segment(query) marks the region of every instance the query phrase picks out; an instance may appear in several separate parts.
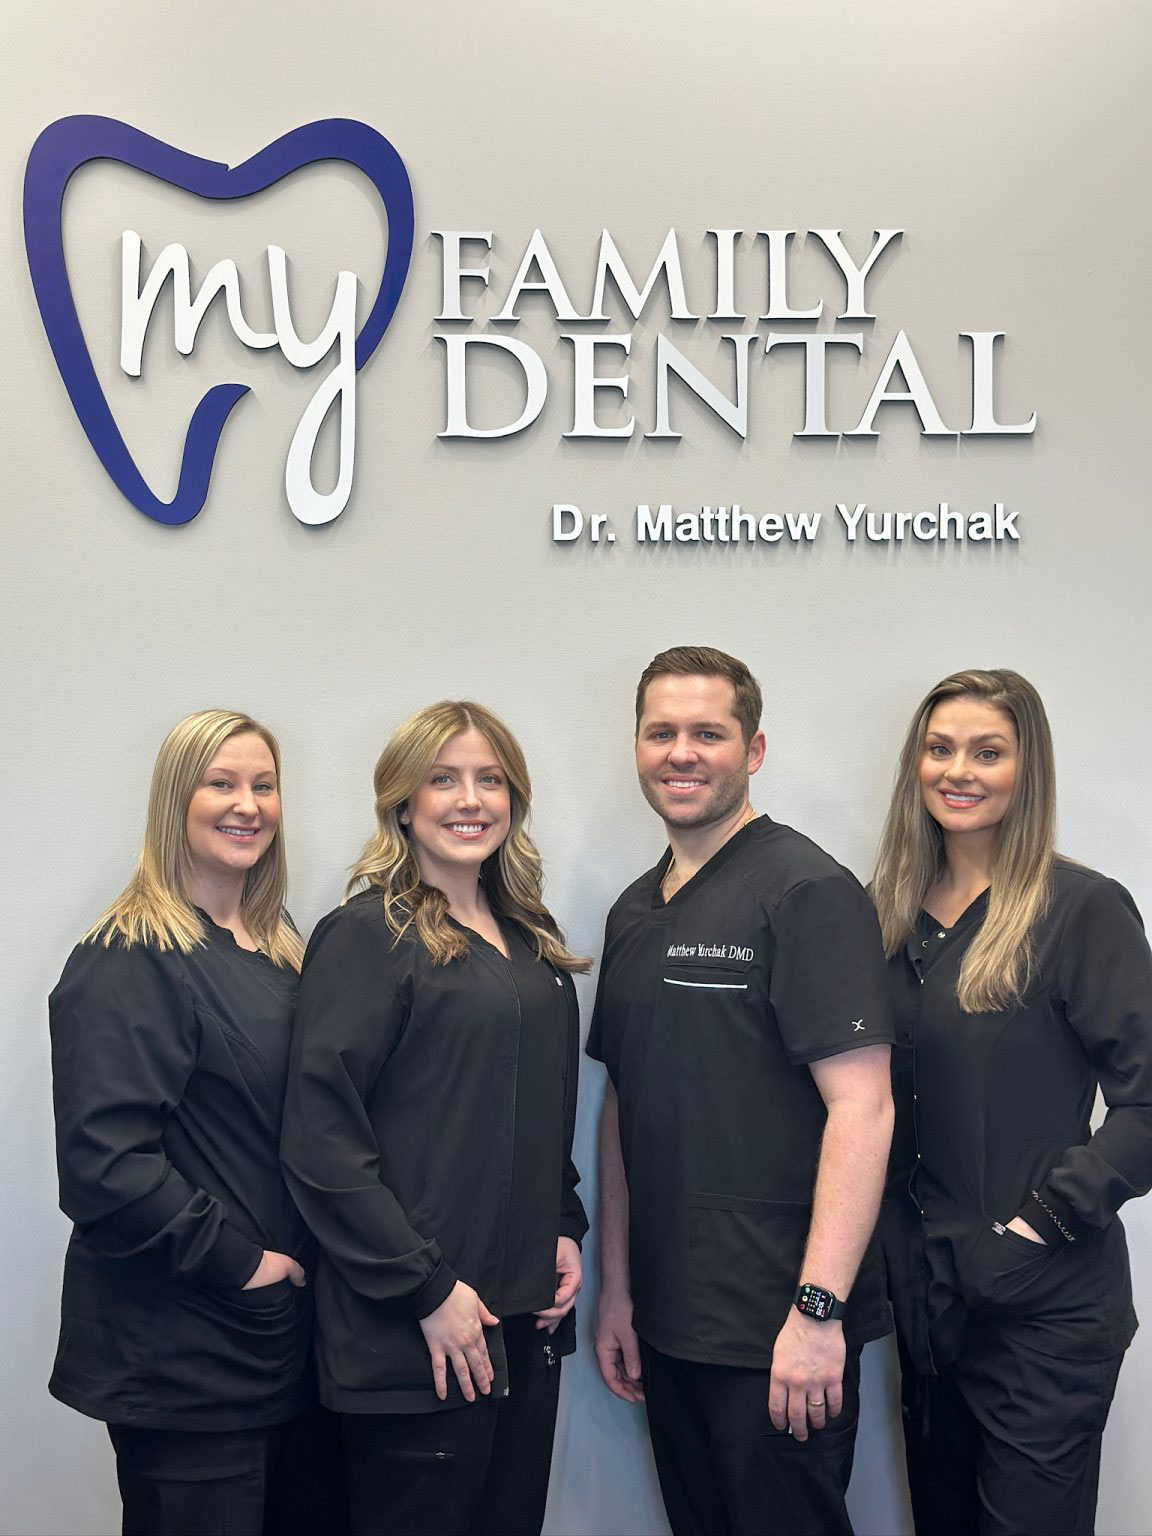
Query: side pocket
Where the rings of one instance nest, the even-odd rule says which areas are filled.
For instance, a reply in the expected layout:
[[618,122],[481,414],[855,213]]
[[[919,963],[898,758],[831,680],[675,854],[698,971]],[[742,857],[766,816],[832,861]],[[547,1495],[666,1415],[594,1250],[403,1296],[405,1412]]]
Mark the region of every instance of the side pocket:
[[688,1228],[692,1265],[691,1297],[694,1314],[694,1333],[703,1344],[729,1354],[772,1349],[772,1326],[766,1310],[767,1297],[793,1292],[810,1220],[810,1205],[694,1191],[689,1196]]
[[965,1271],[960,1278],[969,1299],[991,1308],[1010,1308],[1030,1296],[1053,1254],[1052,1246],[1038,1244],[1004,1228],[985,1221],[968,1250]]
[[241,1288],[228,1294],[228,1299],[245,1308],[257,1311],[267,1310],[274,1311],[294,1301],[294,1293],[298,1288],[293,1286],[290,1280],[285,1278],[266,1285],[250,1289]]

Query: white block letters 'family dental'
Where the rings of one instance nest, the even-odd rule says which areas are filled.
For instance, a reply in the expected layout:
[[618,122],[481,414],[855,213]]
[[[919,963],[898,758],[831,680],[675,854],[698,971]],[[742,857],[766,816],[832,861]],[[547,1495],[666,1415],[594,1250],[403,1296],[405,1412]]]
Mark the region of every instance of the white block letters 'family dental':
[[[358,279],[353,272],[339,272],[331,310],[323,329],[311,343],[298,336],[291,314],[285,251],[270,244],[267,254],[274,332],[257,332],[247,322],[242,310],[239,275],[234,260],[222,259],[210,269],[193,301],[188,252],[176,242],[163,248],[142,285],[141,280],[141,238],[129,229],[122,234],[122,282],[121,367],[128,376],[139,377],[144,343],[151,317],[166,280],[172,277],[175,347],[185,357],[193,351],[200,324],[217,294],[223,290],[229,322],[239,342],[251,348],[266,349],[278,345],[288,364],[301,369],[312,367],[335,350],[336,362],[305,408],[290,444],[285,467],[285,491],[292,513],[306,525],[330,523],[344,510],[352,489],[355,453],[356,407],[355,329]],[[318,435],[330,407],[339,400],[339,472],[334,490],[319,493],[312,482],[312,460]]]

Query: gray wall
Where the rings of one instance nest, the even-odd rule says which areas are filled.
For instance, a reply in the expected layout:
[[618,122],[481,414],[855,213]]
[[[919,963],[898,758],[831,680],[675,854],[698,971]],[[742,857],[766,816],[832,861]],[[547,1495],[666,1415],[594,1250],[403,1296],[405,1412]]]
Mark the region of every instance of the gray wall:
[[[55,1211],[44,999],[73,940],[124,879],[140,834],[149,764],[162,733],[188,710],[218,704],[254,711],[282,735],[294,913],[306,928],[331,905],[370,821],[370,765],[393,725],[431,698],[472,693],[509,717],[530,754],[551,900],[576,948],[594,952],[613,895],[660,852],[659,830],[633,787],[629,712],[635,675],[658,647],[703,639],[745,656],[766,685],[769,752],[755,804],[813,834],[862,875],[868,871],[905,716],[927,685],[957,665],[1013,665],[1035,680],[1050,706],[1061,766],[1061,847],[1122,880],[1152,912],[1152,858],[1146,809],[1152,725],[1143,684],[1149,637],[1143,424],[1148,404],[1148,7],[1132,3],[789,3],[404,6],[369,0],[194,7],[61,2],[5,6],[3,421],[5,463],[3,873],[5,1360],[0,1407],[0,1531],[110,1533],[117,1514],[104,1431],[47,1398],[65,1221]],[[878,226],[907,232],[871,279],[865,360],[834,367],[833,418],[850,426],[897,328],[907,329],[950,426],[967,420],[966,328],[1008,332],[1000,373],[1004,420],[1040,414],[1033,439],[921,439],[907,409],[888,408],[877,441],[800,442],[800,357],[752,355],[750,434],[745,444],[691,400],[678,399],[681,443],[567,443],[569,348],[539,299],[513,334],[540,347],[555,383],[537,426],[501,443],[438,442],[444,407],[436,227],[494,229],[493,271],[504,285],[538,224],[584,308],[602,225],[641,273],[674,223],[698,291],[711,268],[707,227],[840,228],[858,253]],[[109,483],[78,426],[51,360],[28,285],[18,224],[22,160],[44,124],[79,110],[117,116],[189,151],[234,163],[296,124],[332,114],[364,119],[389,136],[405,158],[417,195],[414,266],[392,327],[360,382],[358,481],[348,512],[325,530],[298,525],[281,490],[286,443],[313,385],[274,357],[244,353],[215,316],[188,362],[156,331],[138,385],[115,376],[117,237],[131,223],[151,248],[184,239],[200,267],[231,254],[259,292],[266,244],[288,248],[305,330],[322,320],[338,263],[371,280],[381,261],[380,222],[355,172],[319,167],[225,214],[106,166],[80,172],[65,207],[66,250],[95,358],[144,470],[160,488],[173,484],[184,420],[209,381],[242,376],[255,386],[226,428],[207,509],[183,530],[150,524]],[[831,513],[837,501],[912,512],[945,500],[966,513],[1002,502],[1020,512],[1016,547],[849,547],[832,527],[811,548],[636,548],[625,516],[646,501]],[[553,1533],[663,1531],[641,1422],[597,1386],[588,1347],[568,1373],[549,1521]],[[1142,1334],[1131,1351],[1105,1443],[1101,1532],[1148,1532],[1152,1474],[1145,1451],[1152,1348]],[[853,1503],[861,1532],[906,1532],[888,1354],[872,1349]],[[721,379],[720,325],[672,323],[658,298],[635,327],[633,401],[642,428],[651,426],[654,337],[660,329]],[[621,536],[613,548],[553,546],[546,518],[553,500],[613,514]],[[842,289],[811,243],[799,242],[792,302],[836,305]],[[1128,1222],[1139,1297],[1152,1296],[1152,1212],[1134,1207]],[[579,1152],[589,1174],[601,1075],[585,1074]],[[760,313],[762,259],[745,246],[749,312]],[[508,381],[493,367],[479,370],[495,409]]]

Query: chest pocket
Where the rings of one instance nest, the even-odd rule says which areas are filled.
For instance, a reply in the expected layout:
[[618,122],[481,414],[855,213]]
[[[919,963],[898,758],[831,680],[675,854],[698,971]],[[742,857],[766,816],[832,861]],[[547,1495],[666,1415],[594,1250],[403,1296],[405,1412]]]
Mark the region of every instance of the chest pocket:
[[751,983],[749,963],[726,959],[722,961],[696,961],[674,960],[665,961],[662,973],[664,994],[669,1001],[674,996],[683,1001],[694,995],[703,1001],[725,998],[731,1001],[740,1001],[748,998]]

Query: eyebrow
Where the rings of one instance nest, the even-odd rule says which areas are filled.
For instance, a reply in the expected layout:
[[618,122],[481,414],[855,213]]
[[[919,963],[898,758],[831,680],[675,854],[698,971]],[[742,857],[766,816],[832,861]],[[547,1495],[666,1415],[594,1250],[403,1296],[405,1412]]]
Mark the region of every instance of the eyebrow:
[[[224,774],[234,777],[238,775],[238,770],[221,763],[216,762],[209,765],[204,771],[205,776]],[[259,779],[275,779],[277,776],[274,768],[255,773],[253,777]]]
[[[981,733],[969,739],[974,742],[980,742],[1001,741],[1010,744],[1010,738],[999,732]],[[931,730],[926,733],[926,739],[933,738],[943,742],[953,743],[954,738],[948,734],[939,731]]]
[[[455,772],[460,772],[459,765],[438,761],[429,768],[428,773],[445,770]],[[502,773],[506,771],[496,762],[475,769],[479,773],[485,773],[494,771]]]
[[[689,722],[690,729],[729,730],[739,727],[736,720],[726,721],[702,719]],[[644,729],[676,729],[676,722],[665,720],[656,719],[641,723]]]

